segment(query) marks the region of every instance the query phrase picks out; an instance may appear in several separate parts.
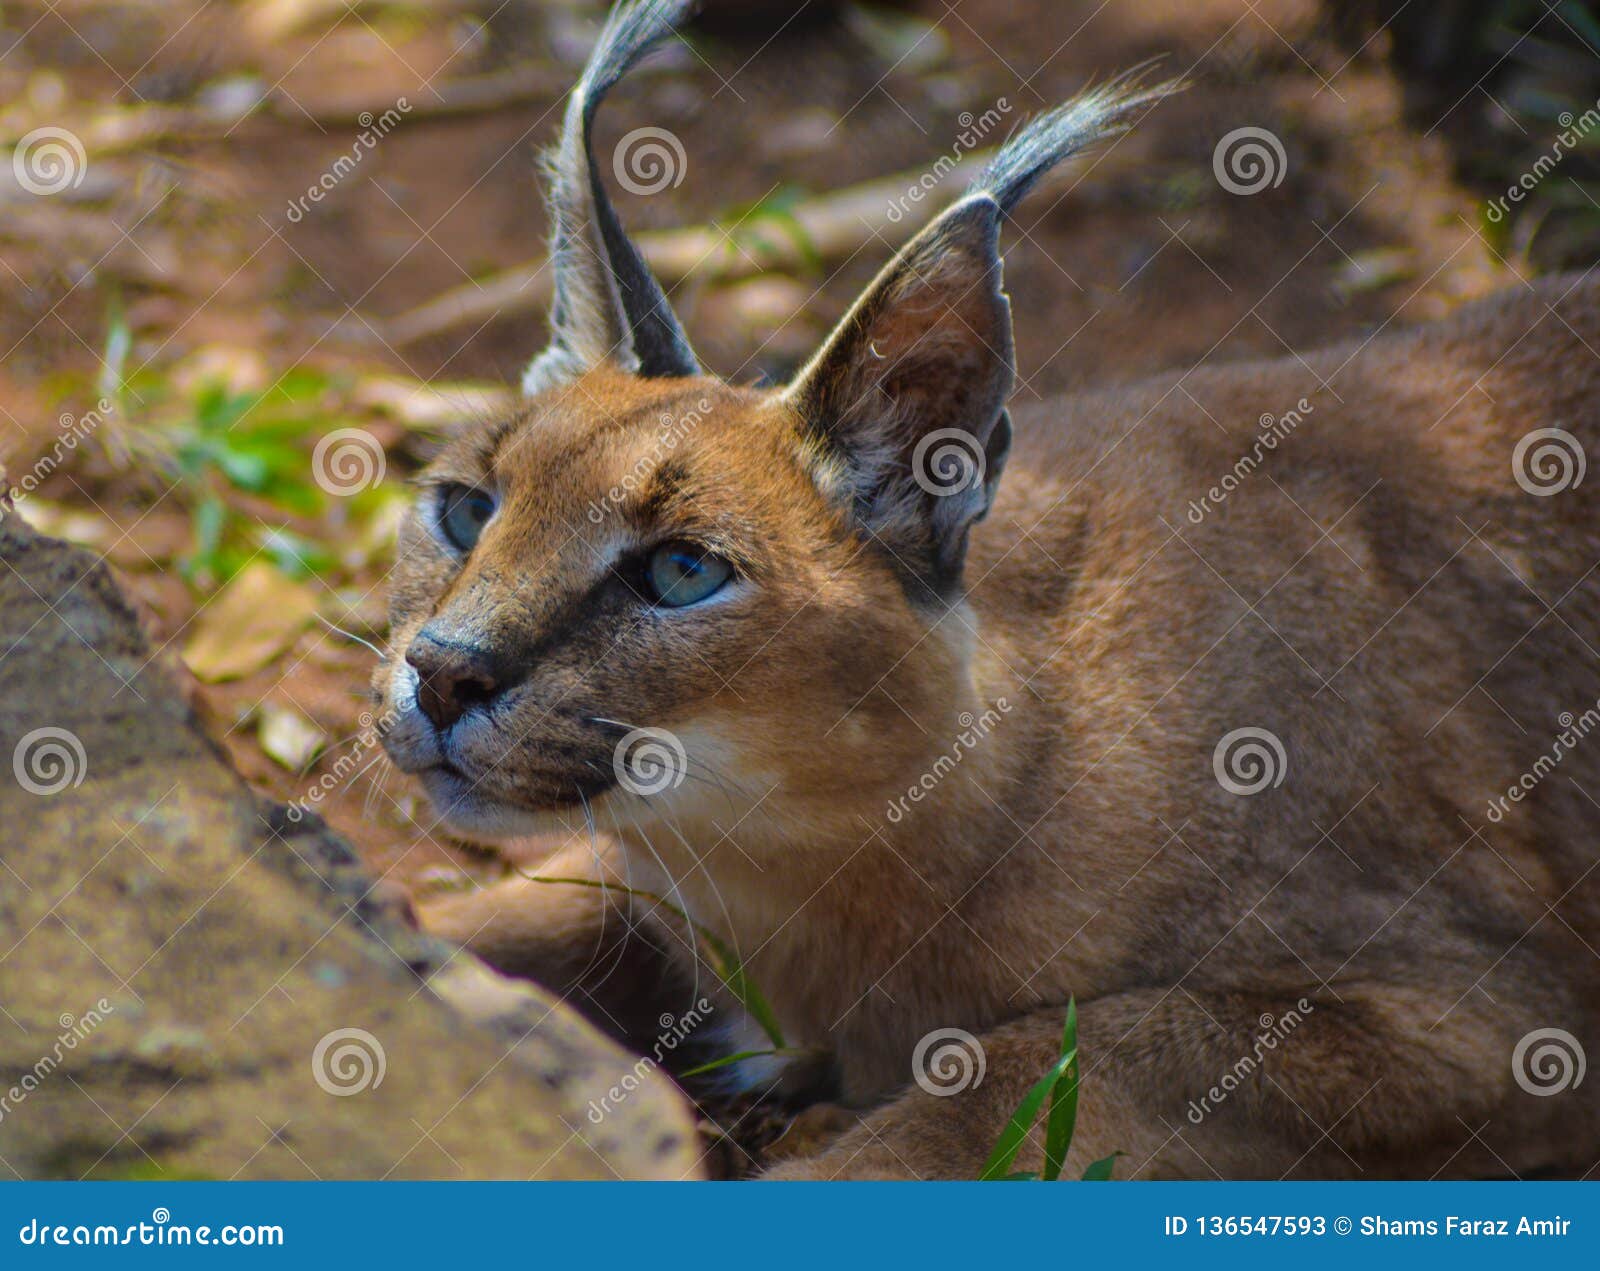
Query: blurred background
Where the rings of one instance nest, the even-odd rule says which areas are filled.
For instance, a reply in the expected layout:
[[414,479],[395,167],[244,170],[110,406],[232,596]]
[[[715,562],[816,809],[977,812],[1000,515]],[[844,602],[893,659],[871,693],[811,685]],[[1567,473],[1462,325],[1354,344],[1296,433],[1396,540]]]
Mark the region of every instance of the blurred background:
[[[506,410],[519,369],[544,340],[543,216],[535,169],[604,12],[587,0],[0,0],[0,225],[0,456],[17,513],[108,558],[143,605],[159,642],[182,659],[237,764],[259,788],[318,806],[375,864],[421,889],[453,887],[502,866],[450,844],[374,747],[362,689],[384,632],[383,581],[406,478],[451,423]],[[1005,241],[1024,397],[1131,379],[1170,367],[1284,354],[1419,319],[1539,272],[1589,267],[1600,254],[1600,17],[1574,0],[933,0],[709,0],[695,25],[623,83],[598,119],[597,152],[618,203],[711,368],[739,381],[785,378],[917,222],[957,194],[961,175],[1030,114],[1150,58],[1194,84],[1106,152],[1066,172],[1021,209]],[[1233,168],[1223,142],[1244,128],[1259,167]]]

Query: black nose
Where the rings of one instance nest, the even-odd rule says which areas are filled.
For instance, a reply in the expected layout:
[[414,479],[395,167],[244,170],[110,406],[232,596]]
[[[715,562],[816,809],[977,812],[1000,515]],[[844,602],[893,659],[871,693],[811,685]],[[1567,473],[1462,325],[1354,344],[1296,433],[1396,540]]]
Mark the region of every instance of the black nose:
[[406,660],[418,673],[417,700],[419,708],[439,728],[445,728],[459,720],[472,706],[487,704],[504,685],[487,651],[440,638],[425,627],[414,638],[406,654]]

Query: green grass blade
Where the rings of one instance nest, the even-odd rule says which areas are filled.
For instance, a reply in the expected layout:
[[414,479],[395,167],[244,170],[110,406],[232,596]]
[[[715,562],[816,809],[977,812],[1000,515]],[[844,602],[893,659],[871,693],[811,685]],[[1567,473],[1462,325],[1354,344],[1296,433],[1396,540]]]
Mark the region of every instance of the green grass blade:
[[696,923],[682,909],[654,893],[579,877],[550,877],[519,870],[521,877],[540,883],[582,886],[613,891],[642,898],[659,905],[680,917],[693,930],[712,958],[717,975],[763,1030],[777,1052],[788,1049],[774,1011],[759,989],[745,972],[740,961],[730,948],[712,932]]
[[1124,1154],[1120,1152],[1113,1152],[1112,1154],[1090,1164],[1085,1170],[1082,1176],[1082,1181],[1109,1181],[1112,1177],[1114,1165],[1117,1158]]
[[770,1049],[766,1050],[748,1050],[721,1057],[678,1074],[682,1078],[688,1078],[712,1072],[749,1058],[776,1056],[794,1052]]
[[1076,1060],[1076,1051],[1061,1057],[1052,1067],[1026,1094],[997,1140],[996,1144],[979,1176],[979,1181],[995,1181],[1005,1178],[1009,1173],[1030,1129],[1036,1120],[1049,1094],[1063,1074]]
[[1045,1163],[1042,1175],[1043,1181],[1057,1181],[1060,1177],[1074,1133],[1078,1101],[1079,1075],[1077,1060],[1077,1018],[1075,998],[1069,999],[1060,1052],[1073,1057],[1052,1089],[1050,1108],[1046,1126]]
[[714,955],[719,964],[714,968],[726,986],[735,996],[761,1028],[776,1049],[786,1049],[786,1044],[774,1011],[759,989],[745,972],[741,962],[733,952],[719,937],[697,925],[695,930]]

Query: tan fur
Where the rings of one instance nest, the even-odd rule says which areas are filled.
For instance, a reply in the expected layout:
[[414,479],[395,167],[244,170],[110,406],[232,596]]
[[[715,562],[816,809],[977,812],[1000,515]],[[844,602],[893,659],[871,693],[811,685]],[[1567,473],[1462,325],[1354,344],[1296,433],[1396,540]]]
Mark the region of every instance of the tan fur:
[[[479,433],[452,444],[434,470],[501,491],[502,506],[476,551],[459,567],[414,519],[404,534],[393,608],[397,649],[435,614],[526,651],[529,664],[470,763],[478,832],[584,823],[567,787],[574,772],[610,764],[614,738],[583,723],[594,716],[672,730],[689,750],[690,780],[651,799],[612,789],[592,802],[597,823],[622,849],[613,879],[663,895],[740,949],[793,1044],[829,1048],[860,1125],[785,1177],[972,1177],[1022,1093],[1052,1063],[1068,995],[1079,1000],[1085,1080],[1072,1168],[1119,1149],[1139,1177],[1421,1176],[1588,1169],[1600,1153],[1600,1081],[1539,1098],[1513,1081],[1512,1048],[1531,1030],[1558,1026],[1599,1056],[1600,736],[1584,740],[1497,824],[1484,812],[1600,694],[1600,532],[1594,478],[1552,497],[1532,497],[1512,479],[1512,451],[1529,429],[1560,426],[1598,453],[1600,285],[1569,278],[1511,292],[1431,327],[1272,363],[1216,368],[1016,411],[1016,443],[992,515],[972,532],[964,601],[930,607],[908,590],[893,561],[821,492],[804,424],[778,396],[706,380],[644,381],[601,367],[533,404],[491,444]],[[576,991],[631,904],[622,895],[524,883],[513,907],[493,891],[451,905],[438,924],[468,937],[492,915],[490,955]],[[577,604],[616,542],[694,532],[740,562],[749,586],[703,612],[586,616]],[[933,1097],[910,1083],[917,1040],[951,1026],[981,1037],[986,1079],[956,1097]],[[1217,742],[1241,726],[1271,730],[1288,755],[1284,782],[1249,797],[1224,790],[1212,767]],[[1198,1126],[1187,1113],[1251,1048],[1264,1016],[1281,1017],[1306,998],[1303,1022]],[[1264,412],[1280,417],[1304,400],[1303,421],[1197,526],[1187,509],[1252,449]],[[673,465],[676,491],[640,523],[584,511],[626,476]],[[1009,706],[898,821],[887,810],[1002,698]],[[667,456],[656,454],[662,423],[704,398],[710,407]],[[397,714],[402,766],[414,726],[385,666],[377,685]],[[659,940],[685,966],[686,942]]]

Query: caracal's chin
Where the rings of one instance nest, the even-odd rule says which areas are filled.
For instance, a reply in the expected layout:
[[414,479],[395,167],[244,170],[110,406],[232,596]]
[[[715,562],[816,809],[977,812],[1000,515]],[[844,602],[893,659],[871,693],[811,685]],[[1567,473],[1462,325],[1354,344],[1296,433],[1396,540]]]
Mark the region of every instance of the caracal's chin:
[[499,847],[510,840],[542,835],[570,833],[584,822],[580,800],[576,793],[566,801],[552,797],[548,802],[512,801],[484,789],[470,777],[452,768],[434,767],[416,774],[441,824],[453,834],[473,842]]

